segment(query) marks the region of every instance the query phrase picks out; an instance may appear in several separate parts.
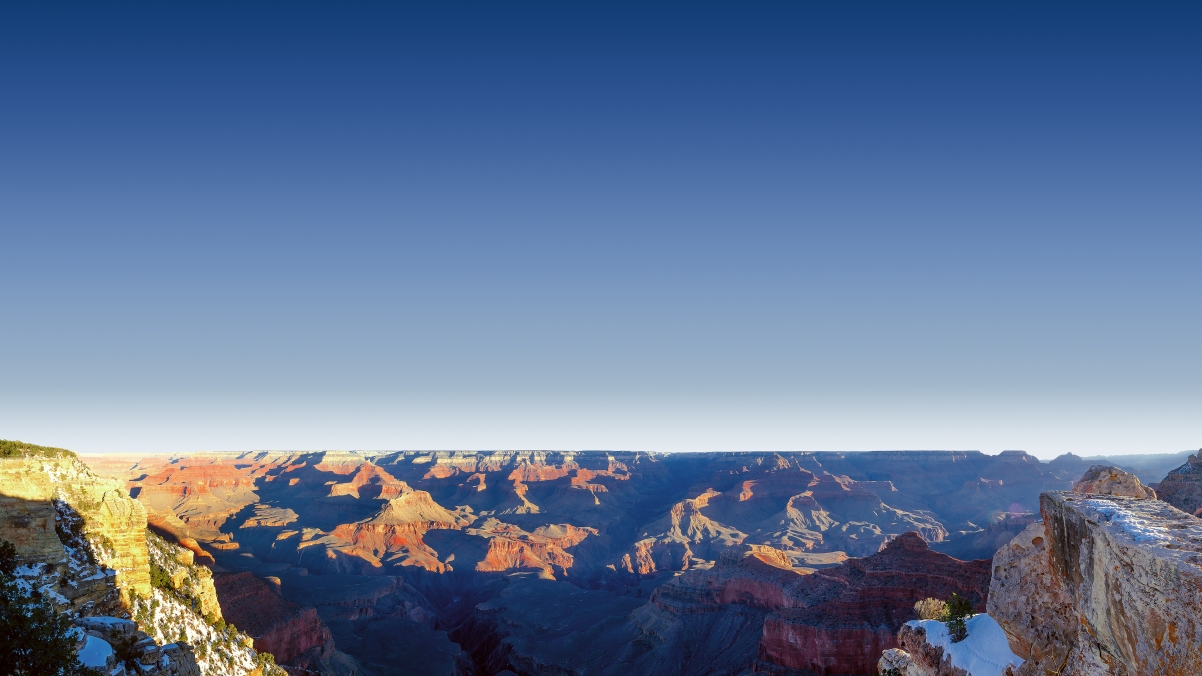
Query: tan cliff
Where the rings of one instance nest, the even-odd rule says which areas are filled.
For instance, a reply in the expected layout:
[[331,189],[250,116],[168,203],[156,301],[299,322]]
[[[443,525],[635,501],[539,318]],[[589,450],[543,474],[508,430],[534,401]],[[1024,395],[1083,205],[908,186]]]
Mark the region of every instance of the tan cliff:
[[250,638],[223,625],[209,569],[193,565],[192,552],[172,546],[147,532],[146,510],[128,495],[118,481],[97,477],[70,451],[0,440],[0,538],[14,543],[21,566],[16,573],[19,580],[69,620],[78,639],[77,650],[86,649],[92,666],[115,675],[129,673],[112,648],[124,645],[144,676],[285,676],[283,671],[249,647]]
[[73,454],[67,451],[24,445],[24,451],[14,448],[11,455],[0,457],[0,515],[0,538],[14,542],[22,559],[29,563],[58,563],[65,559],[65,549],[55,531],[55,500],[62,501],[84,519],[83,533],[92,544],[98,562],[116,571],[117,583],[125,593],[132,591],[142,595],[150,594],[149,560],[145,537],[147,523],[146,510],[139,502],[130,498],[120,481],[98,477]]

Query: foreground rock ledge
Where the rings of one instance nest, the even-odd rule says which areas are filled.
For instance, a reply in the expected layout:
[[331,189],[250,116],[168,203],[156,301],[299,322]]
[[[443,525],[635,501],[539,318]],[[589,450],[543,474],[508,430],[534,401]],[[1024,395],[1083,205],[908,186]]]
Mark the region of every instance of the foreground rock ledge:
[[996,555],[987,610],[1007,634],[1013,653],[1027,660],[1017,672],[1018,676],[1053,674],[1069,676],[1090,674],[1184,676],[1202,673],[1202,521],[1159,500],[1056,491],[1041,494],[1042,523],[1033,524]]

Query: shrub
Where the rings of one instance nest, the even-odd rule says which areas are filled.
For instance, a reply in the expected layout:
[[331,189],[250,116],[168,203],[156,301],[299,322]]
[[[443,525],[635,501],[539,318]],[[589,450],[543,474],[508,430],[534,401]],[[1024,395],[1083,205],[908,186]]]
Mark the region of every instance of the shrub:
[[7,541],[0,541],[0,653],[6,674],[63,674],[84,672],[76,657],[74,638],[68,633],[72,626],[66,615],[58,613],[47,600],[23,591],[13,577],[17,564],[15,547]]
[[944,615],[947,605],[944,601],[934,598],[927,598],[918,602],[914,605],[914,609],[919,620],[938,620]]
[[154,587],[171,592],[175,592],[174,587],[170,576],[166,570],[152,561],[150,564],[150,577],[151,583]]
[[946,603],[946,607],[943,616],[939,619],[946,623],[953,642],[958,642],[967,637],[967,631],[965,619],[972,615],[972,605],[968,600],[961,597],[954,592]]
[[14,440],[0,440],[0,457],[8,457],[27,456],[57,458],[62,457],[75,457],[74,453],[65,449],[49,447],[45,447]]

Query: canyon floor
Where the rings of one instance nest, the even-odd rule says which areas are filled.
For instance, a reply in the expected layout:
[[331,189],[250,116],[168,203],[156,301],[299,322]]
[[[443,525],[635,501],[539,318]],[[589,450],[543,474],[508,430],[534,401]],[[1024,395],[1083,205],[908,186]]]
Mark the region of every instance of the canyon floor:
[[[989,558],[1039,518],[1041,492],[1069,490],[1091,463],[1069,454],[1046,464],[1024,453],[931,452],[659,454],[632,452],[494,452],[256,452],[147,457],[96,456],[83,458],[96,473],[120,480],[146,510],[150,528],[209,566],[225,618],[255,638],[255,648],[300,671],[340,674],[681,674],[871,674],[919,599],[958,593],[984,611],[991,579]],[[1146,461],[1131,470],[1156,480],[1185,459],[1185,454]]]

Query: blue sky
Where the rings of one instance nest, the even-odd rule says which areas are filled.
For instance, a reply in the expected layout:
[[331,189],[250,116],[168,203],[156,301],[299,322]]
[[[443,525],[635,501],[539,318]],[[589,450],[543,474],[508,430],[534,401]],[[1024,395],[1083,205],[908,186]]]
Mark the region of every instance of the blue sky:
[[1202,216],[1202,9],[1184,4],[867,3],[724,5],[453,4],[435,10],[363,4],[352,10],[292,3],[127,5],[116,8],[0,9],[0,309],[0,435],[88,452],[271,448],[629,448],[651,450],[842,450],[888,448],[1021,448],[1040,455],[1177,451],[1202,445]]

